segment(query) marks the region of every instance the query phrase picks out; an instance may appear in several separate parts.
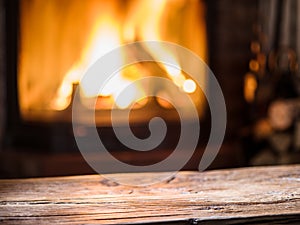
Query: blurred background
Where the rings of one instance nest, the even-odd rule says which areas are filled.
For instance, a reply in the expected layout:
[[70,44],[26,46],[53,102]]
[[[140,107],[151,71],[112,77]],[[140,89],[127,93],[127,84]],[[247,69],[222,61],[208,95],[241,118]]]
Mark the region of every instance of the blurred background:
[[[182,61],[176,53],[170,52],[162,46],[156,49],[144,44],[134,51],[122,54],[116,61],[125,61],[124,56],[138,57],[142,49],[154,59],[158,60],[161,54],[170,58],[176,68],[159,63],[145,62],[131,65],[117,72],[102,91],[94,93],[87,87],[94,84],[84,84],[80,82],[85,70],[104,54],[120,45],[137,41],[153,40],[174,42],[191,50],[207,63],[219,82],[224,95],[227,109],[227,128],[225,138],[219,153],[209,169],[213,169],[263,165],[300,163],[300,75],[299,71],[300,37],[300,2],[296,0],[165,0],[161,1],[131,0],[92,0],[88,1],[74,0],[0,0],[0,145],[0,178],[55,176],[95,173],[82,157],[76,145],[72,127],[72,109],[75,88],[80,88],[80,98],[76,100],[84,108],[79,119],[82,126],[78,126],[74,132],[78,136],[87,137],[91,131],[91,126],[85,116],[95,107],[95,119],[100,136],[106,147],[115,158],[132,165],[150,165],[166,158],[172,153],[178,142],[180,134],[180,119],[173,105],[162,98],[146,96],[148,92],[171,98],[177,95],[156,82],[130,86],[130,93],[123,98],[117,99],[120,90],[136,80],[149,76],[163,77],[173,82],[177,89],[190,97],[197,109],[201,130],[198,144],[193,156],[182,170],[196,170],[206,145],[210,132],[210,111],[202,90],[190,75],[181,70]],[[153,116],[160,116],[166,121],[168,129],[167,135],[161,144],[151,151],[143,152],[134,151],[120,143],[113,131],[110,116],[111,111],[115,110],[118,116],[117,125],[122,129],[125,125],[124,109],[131,108],[130,123],[132,132],[139,138],[149,137],[148,122]],[[188,112],[190,106],[179,98],[175,103]],[[211,95],[215,94],[209,89],[209,82],[203,75],[204,89]],[[203,66],[197,69],[200,75],[207,72]],[[107,160],[104,156],[96,159],[98,164]],[[128,135],[124,127],[123,135]],[[186,121],[190,119],[187,112]]]

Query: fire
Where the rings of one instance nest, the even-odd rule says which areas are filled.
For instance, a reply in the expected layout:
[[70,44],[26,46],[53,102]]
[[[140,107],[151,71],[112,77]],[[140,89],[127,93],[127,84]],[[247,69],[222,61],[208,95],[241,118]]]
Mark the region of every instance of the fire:
[[[130,15],[129,19],[125,27],[125,36],[126,40],[132,41],[132,38],[139,37],[143,40],[167,40],[171,37],[165,37],[164,32],[164,27],[168,27],[167,20],[163,17],[165,17],[168,11],[168,6],[169,8],[171,3],[173,10],[182,7],[183,1],[179,1],[181,0],[171,2],[169,1],[154,0],[152,1],[132,1],[134,2]],[[172,65],[162,65],[165,70],[167,74],[174,82],[177,86],[182,87],[185,80],[185,78],[181,72],[181,68],[176,55],[174,55],[162,46],[155,48],[148,46],[145,41],[145,47],[155,60],[159,61],[163,58],[168,58]],[[171,39],[170,41],[175,41]]]
[[[81,58],[67,73],[60,87],[54,100],[53,108],[57,110],[63,110],[70,104],[70,99],[72,95],[73,88],[72,90],[73,83],[79,83],[84,73],[92,64],[106,53],[122,44],[120,25],[118,15],[116,10],[117,8],[115,4],[110,4],[106,6],[106,11],[102,13],[95,19],[95,23],[89,36],[88,41],[82,52]],[[104,89],[100,92],[91,92],[93,85],[97,85],[97,83],[90,83],[80,84],[83,96],[86,98],[94,98],[98,96],[112,96],[115,100],[121,90],[129,84],[130,84],[130,80],[126,79],[120,72],[114,75],[112,79],[107,83]],[[135,100],[135,96],[139,96],[137,92],[137,88],[133,87],[132,93],[129,100],[115,103],[121,108],[127,107],[131,102]],[[122,63],[122,56],[120,55],[116,60]],[[68,99],[69,101],[65,101],[64,99]],[[64,89],[67,91],[60,91]]]
[[[183,0],[130,0],[126,1],[118,0],[105,1],[101,0],[92,0],[88,1],[74,0],[62,6],[59,0],[54,0],[49,2],[39,1],[22,1],[20,17],[21,26],[20,55],[20,80],[19,85],[21,110],[41,109],[54,110],[63,110],[70,106],[74,84],[78,84],[81,91],[81,100],[84,105],[89,106],[90,99],[98,99],[96,109],[110,108],[114,103],[120,109],[126,108],[143,98],[141,105],[146,104],[145,97],[145,89],[150,88],[131,84],[136,80],[148,74],[141,65],[133,65],[115,74],[101,91],[93,92],[91,86],[96,85],[95,83],[82,84],[80,81],[85,72],[95,61],[108,52],[120,45],[136,41],[144,41],[149,40],[173,42],[190,49],[205,60],[207,56],[206,45],[206,32],[203,1]],[[162,58],[168,58],[171,64],[167,65],[160,63],[156,64],[166,73],[162,75],[173,81],[176,86],[181,90],[192,96],[196,104],[201,105],[201,97],[199,88],[193,80],[181,70],[181,63],[176,55],[161,46],[153,49],[145,41],[144,48],[157,62]],[[125,96],[118,97],[121,90],[130,84],[130,89]],[[46,78],[41,80],[39,84],[35,84],[42,72]],[[115,59],[120,62],[124,62],[124,54]],[[161,90],[166,95],[173,95],[166,90]],[[39,52],[45,52],[44,56]]]

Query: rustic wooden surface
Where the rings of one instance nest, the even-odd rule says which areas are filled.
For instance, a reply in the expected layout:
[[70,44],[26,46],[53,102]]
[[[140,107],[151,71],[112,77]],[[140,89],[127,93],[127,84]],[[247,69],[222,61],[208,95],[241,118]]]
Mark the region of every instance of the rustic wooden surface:
[[[180,172],[163,182],[148,186],[141,187],[123,186],[98,175],[74,176],[70,177],[0,180],[0,223],[13,224],[67,223],[74,224],[78,223],[99,224],[149,223],[184,224],[238,224],[242,223],[253,224],[269,224],[273,223],[280,224],[300,224],[300,165],[288,165],[290,166],[267,167],[258,167],[201,172]],[[144,179],[147,174],[136,174],[128,175],[124,174],[135,179]]]

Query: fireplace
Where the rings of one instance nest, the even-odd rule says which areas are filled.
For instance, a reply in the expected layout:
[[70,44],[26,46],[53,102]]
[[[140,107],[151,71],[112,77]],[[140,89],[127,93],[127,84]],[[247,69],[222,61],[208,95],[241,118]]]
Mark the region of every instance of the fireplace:
[[[135,87],[135,95],[126,102],[115,102],[116,91],[127,84],[143,77],[152,76],[164,77],[174,83],[180,91],[190,96],[197,108],[201,129],[201,133],[196,154],[189,168],[196,168],[198,160],[207,141],[210,130],[210,113],[203,92],[190,76],[180,69],[180,64],[176,55],[169,55],[174,58],[177,69],[155,62],[143,62],[124,68],[108,85],[102,93],[91,93],[79,82],[85,71],[98,58],[113,48],[127,43],[150,40],[167,41],[181,45],[191,50],[209,64],[219,81],[224,92],[228,111],[228,130],[224,147],[227,157],[220,159],[216,167],[223,167],[236,152],[236,145],[232,143],[243,123],[243,118],[235,116],[245,110],[242,92],[243,79],[241,75],[248,69],[248,46],[252,30],[246,27],[252,26],[256,4],[248,0],[246,5],[233,0],[231,4],[220,1],[213,3],[204,0],[152,1],[115,0],[111,1],[95,0],[91,1],[67,0],[61,1],[23,0],[5,1],[4,5],[6,22],[5,53],[6,106],[5,113],[6,117],[4,145],[7,150],[23,154],[27,152],[45,155],[78,153],[72,130],[72,97],[76,88],[82,89],[81,104],[88,110],[94,109],[89,102],[96,99],[95,111],[96,123],[107,148],[114,154],[137,165],[149,164],[166,158],[176,146],[180,131],[179,118],[175,108],[163,99],[153,97],[143,98],[144,90],[154,88],[150,84],[142,87]],[[150,118],[159,115],[167,121],[169,134],[157,148],[149,152],[137,153],[123,146],[115,136],[111,126],[110,115],[113,104],[120,117],[118,126],[123,126],[122,111],[131,107],[131,130],[137,137],[144,138],[149,135],[148,123]],[[241,40],[234,40],[234,33],[226,29],[230,24],[244,30]],[[155,60],[157,52],[150,49],[145,45],[146,52]],[[80,131],[84,136],[89,134],[89,129],[87,125]],[[232,81],[241,87],[233,90],[231,86]],[[233,46],[244,54],[229,51]],[[228,5],[233,5],[235,14],[231,15],[231,9]],[[226,165],[237,165],[235,159]],[[237,67],[229,62],[241,62]],[[224,77],[235,77],[229,81]],[[241,11],[249,16],[242,17]],[[228,141],[231,147],[225,147]],[[244,18],[238,21],[236,17]],[[172,95],[166,91],[165,95]],[[100,123],[97,118],[102,118]]]
[[[207,35],[205,19],[204,3],[200,1],[132,1],[108,1],[96,0],[87,2],[83,1],[33,1],[23,0],[18,3],[18,8],[14,14],[18,16],[15,22],[18,26],[17,34],[16,65],[16,80],[14,84],[17,88],[17,112],[21,121],[30,124],[36,123],[42,126],[56,124],[71,124],[72,97],[77,86],[81,91],[80,103],[88,109],[92,110],[94,106],[89,103],[97,97],[95,108],[97,117],[101,118],[101,126],[110,127],[110,113],[112,109],[118,111],[120,126],[122,126],[122,110],[131,107],[131,124],[146,124],[148,119],[156,115],[166,115],[165,118],[175,125],[178,116],[172,105],[163,99],[144,96],[146,89],[155,89],[159,84],[146,84],[142,86],[133,85],[131,89],[132,95],[128,95],[121,101],[115,101],[119,91],[129,83],[147,76],[157,76],[169,79],[182,91],[190,96],[193,100],[201,117],[205,111],[205,103],[201,88],[196,83],[189,75],[180,70],[180,62],[177,60],[178,56],[168,52],[162,45],[160,49],[151,49],[146,43],[142,46],[153,59],[159,59],[159,54],[170,54],[166,57],[172,58],[179,70],[171,66],[153,62],[143,62],[128,66],[114,76],[107,84],[101,93],[91,93],[89,86],[93,84],[83,85],[80,81],[86,70],[99,58],[118,46],[137,41],[169,41],[183,46],[193,51],[203,60],[207,60]],[[168,90],[160,89],[161,95],[172,95]],[[132,55],[139,54],[139,48],[137,52],[123,53]],[[123,60],[121,54],[116,60]],[[186,107],[184,102],[181,102],[182,107]]]

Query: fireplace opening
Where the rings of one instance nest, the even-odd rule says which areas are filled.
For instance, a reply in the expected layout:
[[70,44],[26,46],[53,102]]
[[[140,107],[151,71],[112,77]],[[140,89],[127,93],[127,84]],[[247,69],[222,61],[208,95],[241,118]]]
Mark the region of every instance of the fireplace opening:
[[[206,101],[203,92],[193,78],[182,69],[179,55],[170,52],[162,46],[156,49],[151,49],[145,41],[159,41],[175,43],[191,50],[203,60],[208,63],[208,49],[206,19],[206,3],[202,1],[184,0],[144,1],[128,0],[124,1],[116,0],[110,1],[98,0],[84,1],[78,0],[50,1],[34,0],[16,0],[6,2],[6,15],[7,43],[10,47],[7,51],[7,73],[11,75],[7,77],[8,106],[7,115],[7,137],[4,141],[6,146],[20,152],[26,151],[38,153],[71,153],[78,152],[72,129],[72,107],[74,92],[77,87],[80,91],[80,103],[86,111],[95,110],[95,119],[99,133],[107,148],[113,152],[127,151],[125,158],[131,154],[140,158],[141,154],[124,147],[116,137],[112,128],[111,119],[111,112],[116,110],[117,124],[120,128],[127,122],[123,112],[130,108],[130,124],[132,132],[138,137],[145,138],[150,134],[148,126],[150,119],[156,116],[161,117],[167,122],[168,134],[161,144],[155,150],[142,153],[142,163],[136,162],[135,157],[129,157],[133,163],[142,164],[146,161],[159,161],[169,155],[176,145],[180,132],[180,120],[175,107],[163,98],[144,96],[148,92],[158,91],[160,96],[173,97],[172,91],[165,89],[158,83],[145,83],[144,86],[131,85],[130,95],[125,96],[122,101],[116,101],[118,92],[127,85],[139,79],[149,76],[167,78],[177,87],[179,92],[189,95],[197,109],[200,121],[204,121],[207,113]],[[84,85],[80,81],[85,72],[96,60],[115,48],[122,45],[136,41],[143,42],[142,50],[153,58],[154,62],[141,62],[126,67],[117,72],[100,93],[91,93],[88,86],[93,84]],[[75,132],[84,135],[89,135],[89,124],[85,124],[85,115],[83,111],[82,116],[82,128]],[[171,59],[173,65],[166,65],[158,62],[161,53]],[[139,49],[135,52],[126,52],[115,59],[122,61],[128,54],[134,57],[138,57]],[[177,97],[177,104],[189,111],[188,105]],[[203,68],[199,73],[206,73]],[[90,102],[96,102],[95,106]]]
[[[89,110],[95,107],[96,113],[102,120],[102,125],[107,125],[110,119],[102,119],[109,114],[111,109],[120,111],[119,117],[122,118],[122,111],[135,103],[132,108],[133,122],[145,122],[144,114],[169,114],[165,119],[176,120],[171,104],[160,98],[146,98],[146,92],[161,92],[160,95],[172,98],[172,93],[164,87],[158,89],[160,83],[147,83],[143,85],[135,85],[134,81],[149,76],[158,76],[171,80],[178,87],[178,91],[182,91],[190,96],[197,107],[200,116],[204,112],[205,106],[201,89],[189,75],[182,71],[178,55],[170,52],[162,45],[155,49],[143,42],[142,48],[155,60],[159,60],[162,54],[167,56],[174,64],[178,68],[160,63],[145,62],[127,66],[112,77],[101,92],[90,92],[93,82],[86,84],[80,82],[86,70],[98,59],[118,46],[137,41],[168,41],[186,47],[195,53],[203,60],[207,60],[207,43],[204,5],[203,1],[184,0],[172,1],[168,0],[158,1],[115,0],[111,1],[94,0],[90,1],[72,0],[34,1],[22,0],[20,3],[18,65],[17,77],[19,108],[22,119],[27,121],[58,122],[71,122],[70,110],[75,86],[81,89],[80,103]],[[138,57],[140,49],[135,52],[124,52],[113,60],[124,61],[129,54]],[[117,98],[121,89],[133,82],[127,95],[122,98]],[[177,99],[179,105],[186,107],[186,103]],[[90,104],[97,97],[96,106]],[[204,69],[198,73],[205,73]]]
[[[155,97],[143,97],[145,91],[151,90],[156,84],[133,87],[132,95],[123,102],[115,102],[118,89],[143,77],[152,76],[162,77],[172,81],[179,91],[190,96],[197,108],[201,129],[201,135],[195,154],[185,169],[196,169],[210,134],[210,112],[202,91],[191,77],[182,70],[178,55],[169,53],[162,48],[158,51],[143,46],[147,53],[156,60],[158,52],[162,52],[172,58],[177,69],[156,62],[142,62],[123,68],[102,93],[87,93],[88,89],[79,82],[85,70],[99,57],[117,46],[138,41],[154,40],[171,42],[190,49],[206,62],[215,74],[224,92],[228,113],[228,121],[225,142],[213,167],[218,168],[239,165],[240,153],[235,141],[244,122],[242,115],[246,115],[246,108],[242,93],[243,75],[248,70],[249,46],[252,33],[251,29],[256,11],[256,1],[249,1],[245,4],[237,1],[229,1],[233,4],[222,1],[213,2],[201,0],[132,1],[134,0],[116,1],[94,0],[90,1],[68,0],[59,1],[25,0],[4,1],[5,23],[5,67],[5,134],[3,145],[8,158],[21,161],[14,167],[23,168],[11,176],[33,176],[60,174],[80,174],[90,172],[80,154],[74,138],[72,127],[72,98],[75,88],[81,88],[80,102],[87,111],[92,110],[91,102],[96,99],[95,114],[98,131],[105,145],[116,158],[134,165],[148,165],[162,160],[170,155],[177,143],[180,132],[180,122],[175,108],[165,100]],[[149,136],[149,120],[158,115],[167,122],[168,133],[162,143],[151,151],[138,153],[125,147],[116,137],[111,125],[110,116],[113,109],[119,115],[118,126],[122,128],[124,123],[123,114],[130,106],[130,128],[137,137],[144,138]],[[85,116],[83,113],[83,126],[76,131],[81,135],[89,135],[90,131],[89,127],[84,121]],[[167,90],[162,90],[164,94],[172,97],[172,93]],[[209,81],[204,81],[206,85],[209,92]],[[32,172],[34,168],[40,168],[38,172]],[[189,110],[183,101],[182,106]]]

